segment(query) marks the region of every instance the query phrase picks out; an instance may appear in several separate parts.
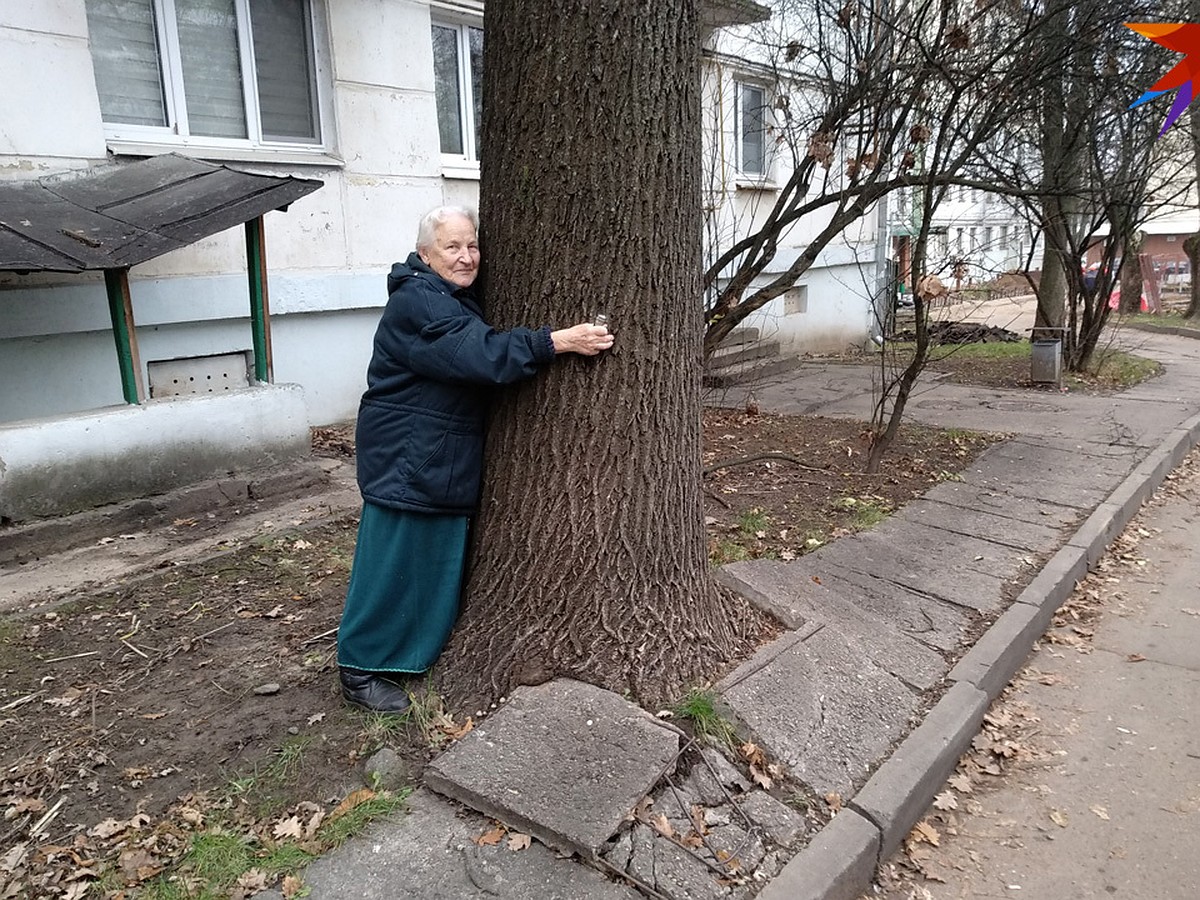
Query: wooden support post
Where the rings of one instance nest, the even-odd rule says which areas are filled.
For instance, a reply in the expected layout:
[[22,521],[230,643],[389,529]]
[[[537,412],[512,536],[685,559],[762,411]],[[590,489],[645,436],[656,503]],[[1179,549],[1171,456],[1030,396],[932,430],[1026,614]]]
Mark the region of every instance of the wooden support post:
[[261,383],[273,383],[273,363],[270,332],[270,321],[268,291],[266,271],[264,220],[260,217],[245,223],[252,333],[256,380]]
[[146,398],[128,280],[128,269],[104,270],[105,284],[121,376],[123,396],[127,403],[140,404]]

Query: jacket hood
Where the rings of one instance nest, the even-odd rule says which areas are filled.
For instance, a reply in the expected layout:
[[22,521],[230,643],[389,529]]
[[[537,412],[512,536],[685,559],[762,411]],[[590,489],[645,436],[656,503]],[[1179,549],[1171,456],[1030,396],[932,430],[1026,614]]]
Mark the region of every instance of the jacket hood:
[[394,264],[387,278],[387,289],[389,297],[398,288],[403,281],[420,273],[435,274],[420,258],[415,251],[410,253],[406,261],[402,263],[398,262]]

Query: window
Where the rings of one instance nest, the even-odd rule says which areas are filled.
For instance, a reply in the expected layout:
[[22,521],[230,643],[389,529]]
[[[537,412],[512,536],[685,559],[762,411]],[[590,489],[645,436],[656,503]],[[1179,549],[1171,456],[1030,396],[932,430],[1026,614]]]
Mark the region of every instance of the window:
[[288,144],[320,145],[322,141],[318,103],[311,0],[86,0],[90,44],[103,121],[110,138],[224,146]]
[[737,97],[738,169],[740,173],[758,178],[765,178],[767,174],[767,147],[766,136],[768,120],[765,89],[751,84],[737,83]]
[[479,133],[482,103],[483,33],[481,28],[467,24],[455,25],[433,22],[432,29],[436,101],[441,153],[454,159],[447,162],[477,162],[479,158]]
[[993,230],[992,226],[985,226],[983,230],[983,245],[985,249],[992,249]]

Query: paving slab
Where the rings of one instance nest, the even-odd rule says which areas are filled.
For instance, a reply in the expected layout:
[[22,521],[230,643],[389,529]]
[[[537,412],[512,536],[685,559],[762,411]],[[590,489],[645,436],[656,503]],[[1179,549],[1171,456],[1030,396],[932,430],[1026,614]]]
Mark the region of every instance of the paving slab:
[[758,560],[733,564],[723,567],[723,582],[738,589],[771,611],[787,611],[783,621],[793,619],[808,623],[832,624],[843,632],[853,636],[874,662],[886,671],[919,690],[931,688],[941,680],[946,668],[944,658],[928,646],[915,640],[896,628],[894,619],[881,618],[854,604],[852,599],[842,597],[836,588],[806,576],[804,566],[791,562]]
[[1016,519],[977,508],[969,508],[921,498],[906,504],[903,511],[906,520],[919,522],[924,525],[956,534],[974,537],[1012,547],[1026,552],[1041,553],[1053,552],[1067,537],[1065,528],[1056,528],[1044,522]]
[[841,539],[810,554],[815,572],[821,566],[834,566],[876,576],[980,612],[990,612],[1002,605],[1005,582],[1020,574],[1026,553],[968,536],[949,536],[946,532],[894,517],[871,531],[857,535],[851,540]]
[[1086,510],[1078,506],[1051,502],[1038,497],[1021,496],[1010,492],[1005,486],[999,485],[984,486],[964,480],[958,481],[947,481],[937,484],[923,495],[922,499],[969,509],[981,509],[996,515],[1021,521],[1041,522],[1055,529],[1068,529],[1078,525],[1086,514]]
[[[326,900],[395,900],[409,897],[424,900],[529,900],[638,900],[642,896],[630,887],[610,881],[596,871],[565,858],[536,842],[520,852],[512,852],[504,843],[494,846],[477,846],[473,840],[490,826],[485,817],[467,813],[425,790],[417,790],[408,801],[408,812],[374,823],[366,832],[313,862],[302,875],[310,897]],[[280,896],[271,892],[259,895],[260,900]]]
[[628,872],[637,879],[670,900],[716,900],[730,895],[729,887],[719,884],[720,876],[706,865],[683,849],[661,837],[645,824],[638,824],[633,828],[631,854]]
[[627,814],[667,771],[672,771],[679,749],[679,731],[614,693],[573,680],[558,679],[539,686],[517,688],[506,704],[429,765],[424,776],[428,787],[527,832],[559,850],[595,859],[604,843],[618,831]]
[[1009,442],[1033,448],[1042,448],[1060,451],[1077,458],[1098,457],[1113,459],[1128,459],[1131,465],[1144,453],[1144,447],[1134,444],[1115,444],[1107,440],[1084,439],[1080,435],[1067,438],[1045,435],[1019,434],[1008,438]]
[[1136,454],[1123,454],[1109,457],[1090,454],[1084,459],[1076,452],[1061,445],[1037,444],[1026,441],[1011,441],[990,446],[961,474],[964,481],[1016,496],[1030,497],[1083,509],[1094,507],[1131,471],[1136,462]]
[[894,742],[904,735],[921,706],[917,694],[872,661],[859,643],[832,626],[825,626],[801,641],[786,635],[775,643],[792,642],[781,651],[769,644],[715,687],[767,753],[783,762],[791,774],[821,794],[836,792],[846,796],[865,780],[871,768],[889,752]]
[[955,651],[960,647],[968,625],[978,617],[976,613],[926,594],[919,593],[882,578],[834,566],[824,565],[817,576],[822,582],[859,607],[876,616],[891,621],[897,629],[920,642],[943,652]]

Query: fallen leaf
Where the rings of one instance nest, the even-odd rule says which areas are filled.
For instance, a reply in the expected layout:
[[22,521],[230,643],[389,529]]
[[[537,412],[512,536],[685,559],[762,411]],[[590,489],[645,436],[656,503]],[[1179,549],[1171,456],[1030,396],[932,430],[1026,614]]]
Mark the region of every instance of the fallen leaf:
[[304,827],[297,816],[293,815],[276,823],[273,829],[273,836],[277,839],[291,838],[297,840],[304,838]]
[[94,837],[104,840],[122,832],[128,828],[127,823],[119,821],[113,818],[109,818],[102,821],[96,825],[87,832],[88,836]]
[[954,810],[958,808],[957,799],[951,791],[945,791],[936,795],[933,801],[934,808],[944,811],[949,810]]
[[830,792],[823,797],[824,801],[831,810],[836,813],[842,809],[843,805],[843,801],[841,795],[835,792]]
[[772,778],[756,764],[751,764],[749,770],[752,781],[757,784],[765,790],[770,790],[774,782]]
[[665,837],[672,838],[675,836],[675,832],[665,814],[659,814],[650,818],[649,822],[652,826],[657,831]]
[[1056,824],[1062,828],[1066,828],[1068,824],[1068,819],[1066,815],[1057,809],[1052,809],[1049,814],[1050,819]]
[[325,717],[325,712],[319,712],[312,715],[306,720],[306,725],[311,726],[320,723]]
[[531,844],[531,835],[515,832],[510,834],[507,842],[507,846],[510,851],[517,852],[528,848]]
[[1096,805],[1090,807],[1090,810],[1097,816],[1103,820],[1109,821],[1110,817],[1105,807]]
[[22,797],[10,806],[5,814],[5,818],[9,819],[21,814],[28,812],[43,812],[46,808],[46,802],[40,798],[34,797]]
[[142,714],[138,717],[145,720],[151,720],[151,721],[160,719],[169,714],[166,712],[160,712],[156,713],[150,713]]
[[766,760],[764,752],[754,742],[745,742],[740,746],[739,751],[743,758],[752,765],[756,764],[761,766],[765,766]]
[[1145,661],[1147,659],[1144,655],[1137,653],[1127,654],[1126,661],[1133,663]]
[[502,826],[497,826],[473,839],[474,843],[480,846],[493,846],[499,844],[506,834],[506,829]]
[[24,862],[28,855],[29,848],[27,843],[21,843],[14,846],[0,857],[0,871],[4,871],[12,874]]
[[281,885],[281,892],[287,900],[300,896],[304,885],[300,878],[293,875],[288,875],[283,878]]
[[259,869],[255,868],[251,868],[239,876],[236,882],[238,886],[251,893],[256,893],[266,890],[268,884],[266,874]]
[[440,729],[452,740],[459,740],[474,729],[473,717],[468,717],[463,726],[455,726],[451,719],[447,719]]
[[364,788],[355,791],[350,794],[331,812],[327,818],[327,822],[332,822],[354,809],[359,805],[375,798],[376,793],[369,789]]
[[694,804],[690,806],[689,817],[694,829],[697,834],[701,836],[708,833],[707,824],[705,818],[705,808],[698,804]]
[[161,872],[163,867],[159,864],[157,859],[144,849],[140,848],[134,848],[121,853],[118,859],[118,864],[127,881],[143,881]]
[[923,820],[915,825],[909,835],[910,839],[915,842],[919,842],[923,841],[936,847],[940,845],[940,836],[936,829],[927,821]]
[[960,773],[953,776],[948,780],[949,785],[961,793],[968,794],[973,793],[973,783],[971,779],[968,775]]

